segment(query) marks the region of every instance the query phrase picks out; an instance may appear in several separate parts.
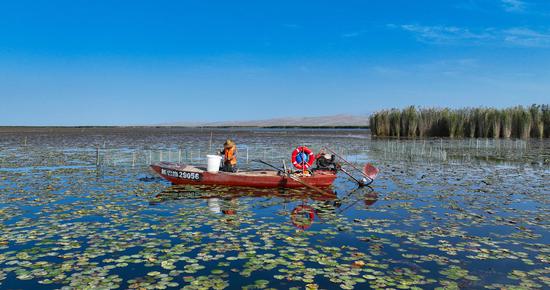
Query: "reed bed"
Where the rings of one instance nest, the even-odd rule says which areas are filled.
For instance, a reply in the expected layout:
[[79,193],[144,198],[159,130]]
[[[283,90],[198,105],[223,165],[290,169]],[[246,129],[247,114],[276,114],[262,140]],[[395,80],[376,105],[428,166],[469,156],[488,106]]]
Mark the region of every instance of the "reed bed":
[[371,131],[374,136],[385,137],[403,137],[412,138],[421,137],[480,138],[546,138],[550,137],[550,105],[534,105],[528,107],[518,106],[504,109],[486,108],[466,108],[460,109],[438,108],[418,108],[411,106],[401,110],[397,109],[383,110],[370,115],[370,123]]

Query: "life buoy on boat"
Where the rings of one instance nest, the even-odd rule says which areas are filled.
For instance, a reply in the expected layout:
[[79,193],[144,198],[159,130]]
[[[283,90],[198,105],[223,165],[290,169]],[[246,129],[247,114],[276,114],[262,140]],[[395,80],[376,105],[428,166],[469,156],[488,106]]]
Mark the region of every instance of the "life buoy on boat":
[[306,205],[298,205],[291,213],[291,220],[293,225],[300,229],[305,230],[309,228],[312,224],[314,219],[314,211],[313,207]]
[[293,151],[291,161],[295,168],[300,169],[307,169],[311,167],[312,166],[315,159],[315,155],[314,154],[308,147],[304,146],[299,146]]

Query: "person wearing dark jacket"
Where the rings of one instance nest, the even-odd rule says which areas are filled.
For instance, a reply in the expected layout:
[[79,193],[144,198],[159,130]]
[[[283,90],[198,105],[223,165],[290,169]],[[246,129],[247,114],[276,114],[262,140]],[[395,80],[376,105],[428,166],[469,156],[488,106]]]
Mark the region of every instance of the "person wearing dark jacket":
[[335,156],[331,154],[327,154],[324,150],[321,150],[316,156],[316,169],[325,170],[337,170],[337,166],[338,166],[335,161]]

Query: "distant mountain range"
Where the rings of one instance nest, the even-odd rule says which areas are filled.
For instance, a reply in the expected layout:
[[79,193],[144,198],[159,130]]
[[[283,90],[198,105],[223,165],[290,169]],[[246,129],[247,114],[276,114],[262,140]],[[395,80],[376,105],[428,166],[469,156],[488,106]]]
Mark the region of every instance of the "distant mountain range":
[[158,126],[172,126],[195,127],[344,127],[348,126],[352,127],[361,126],[368,126],[368,116],[364,115],[349,115],[342,114],[338,115],[311,117],[297,117],[279,118],[260,120],[234,121],[206,122],[179,122],[158,124]]

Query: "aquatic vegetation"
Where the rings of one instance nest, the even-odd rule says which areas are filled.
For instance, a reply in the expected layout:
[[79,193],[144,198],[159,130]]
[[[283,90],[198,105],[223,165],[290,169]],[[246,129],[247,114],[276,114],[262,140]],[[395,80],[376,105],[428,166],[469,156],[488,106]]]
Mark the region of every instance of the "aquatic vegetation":
[[[550,288],[549,204],[547,199],[550,186],[547,168],[522,163],[518,166],[503,166],[490,163],[467,167],[454,163],[409,161],[386,161],[375,154],[364,156],[377,164],[381,172],[372,192],[369,188],[358,189],[342,175],[334,186],[338,199],[318,198],[300,190],[268,191],[243,188],[173,187],[159,179],[142,179],[151,174],[146,167],[126,165],[92,167],[95,152],[88,150],[75,151],[64,155],[52,153],[52,147],[23,148],[5,141],[0,150],[0,156],[13,156],[0,171],[0,288],[21,288],[188,289],[287,289],[361,289],[490,288]],[[280,150],[299,137],[289,136],[271,144]],[[364,146],[366,140],[349,138],[342,141],[347,147]],[[240,141],[254,143],[266,136],[245,136]],[[51,142],[56,150],[63,150],[64,138]],[[291,214],[295,208],[301,208],[296,217],[301,227],[294,225]],[[337,141],[327,136],[319,142],[328,143]],[[24,163],[27,169],[11,170]],[[314,210],[313,220],[309,219],[309,208]],[[113,138],[112,142],[130,142]],[[83,138],[83,143],[94,143]],[[190,138],[186,133],[181,138]]]
[[462,138],[466,137],[475,138],[519,138],[526,139],[530,137],[540,138],[549,137],[550,114],[548,105],[533,105],[527,109],[521,106],[505,109],[483,108],[449,109],[421,108],[417,109],[413,106],[400,110],[396,109],[384,110],[374,113],[370,118],[370,125],[373,135],[381,137],[439,137]]

